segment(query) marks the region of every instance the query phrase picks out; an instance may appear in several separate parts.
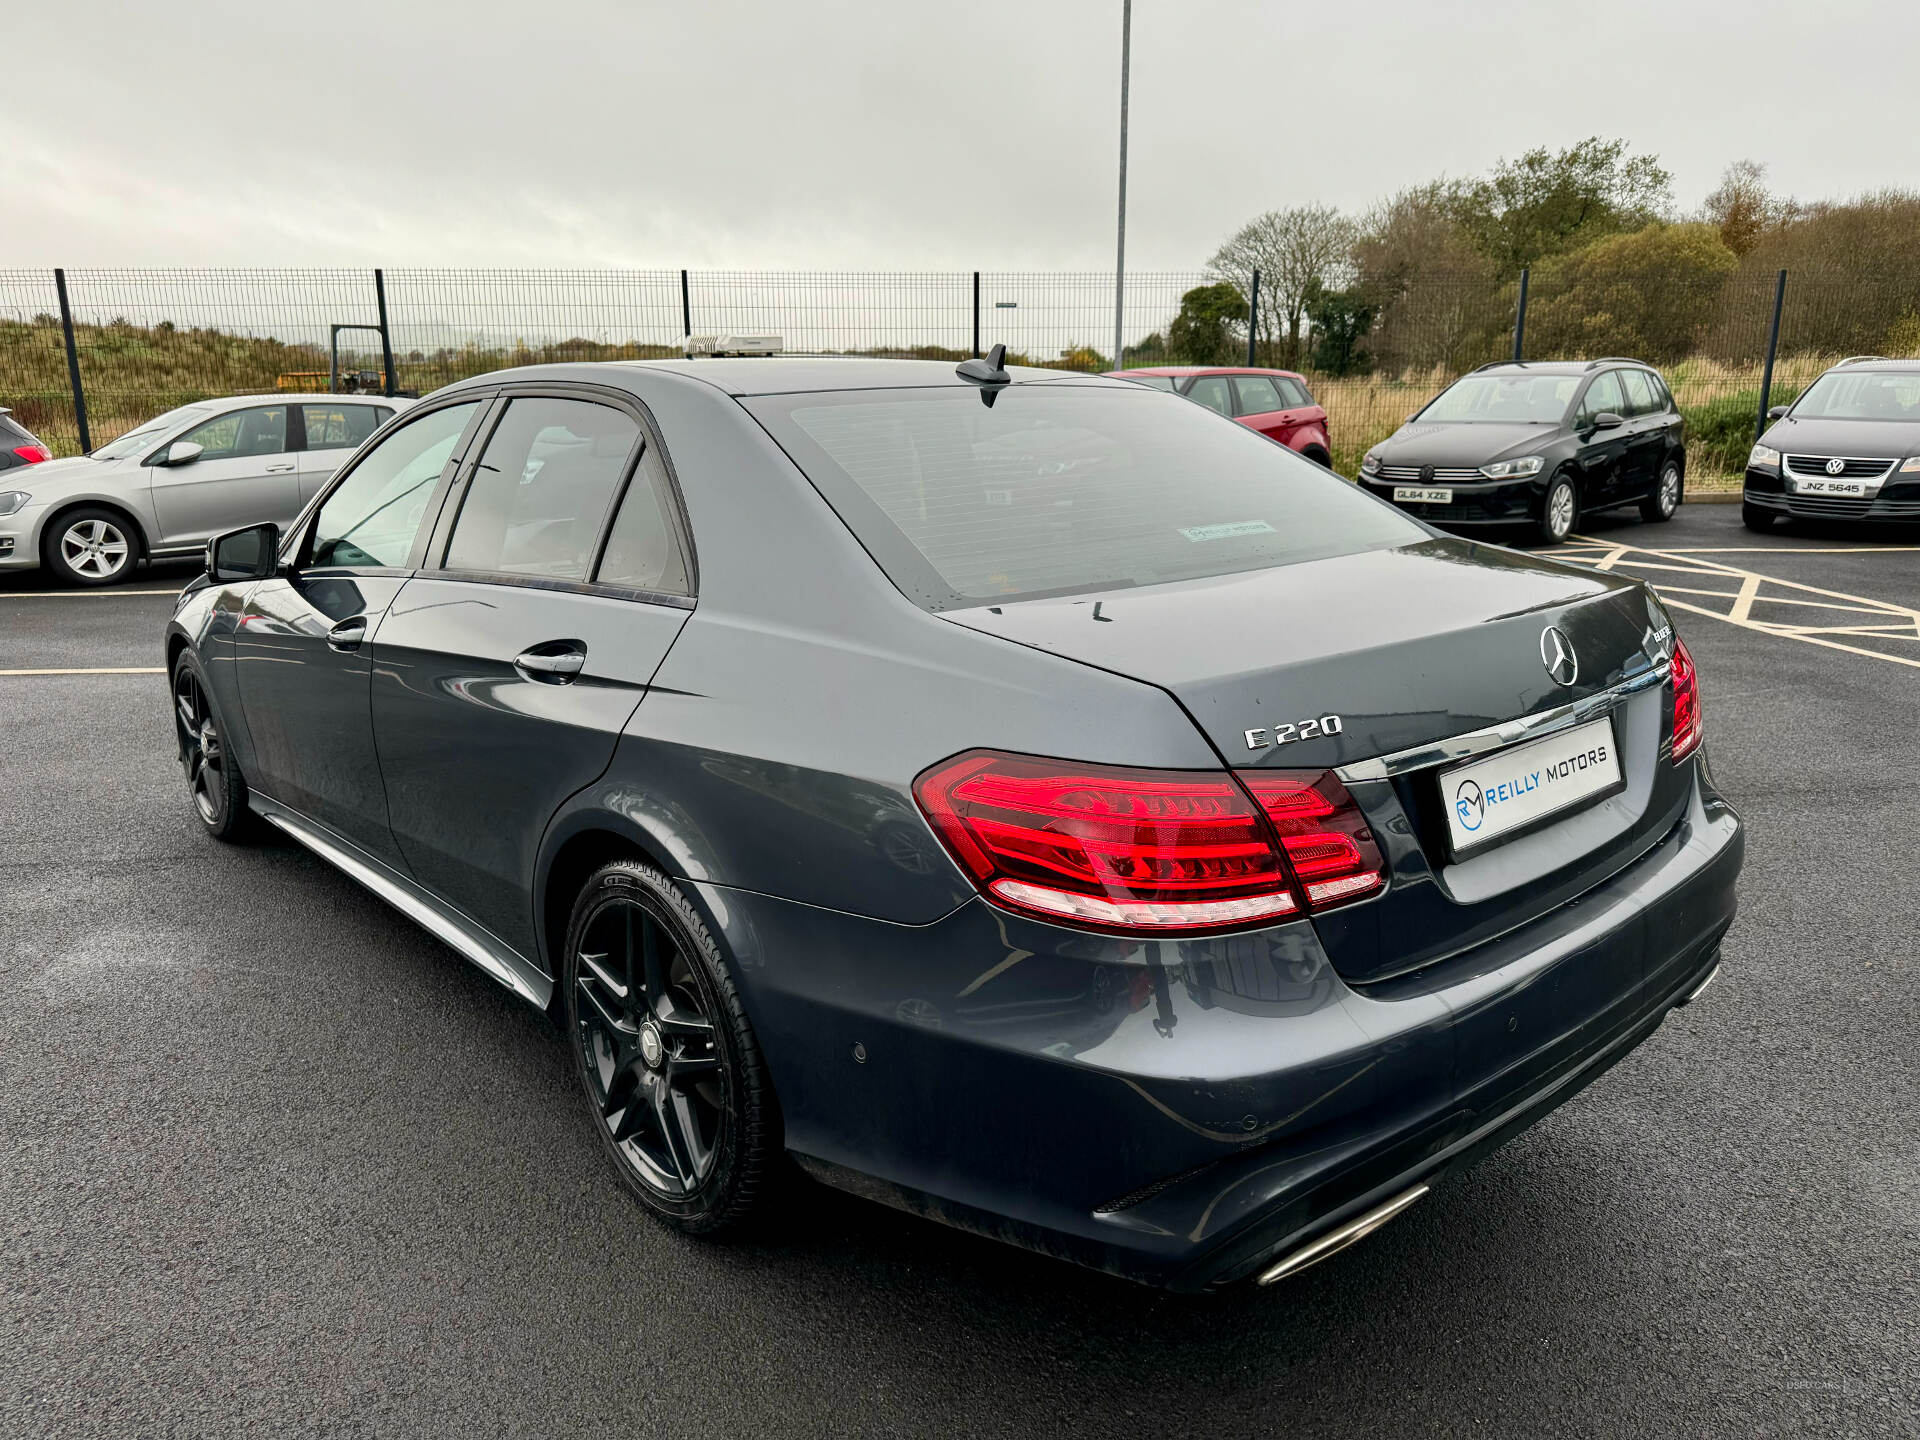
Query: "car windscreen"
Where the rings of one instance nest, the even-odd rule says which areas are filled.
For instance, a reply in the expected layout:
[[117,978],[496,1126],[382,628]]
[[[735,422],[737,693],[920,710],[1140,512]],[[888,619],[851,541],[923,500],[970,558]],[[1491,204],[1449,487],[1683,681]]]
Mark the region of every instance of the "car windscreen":
[[742,402],[785,449],[902,591],[929,610],[1201,578],[1425,541],[1429,533],[1396,511],[1272,441],[1176,396],[1146,388],[1039,383],[999,389],[904,389],[759,397]]
[[1838,372],[1821,375],[1791,410],[1795,419],[1839,419],[1920,421],[1920,372]]
[[1581,381],[1578,374],[1551,375],[1472,375],[1462,378],[1431,402],[1417,417],[1420,423],[1558,423],[1563,417]]
[[92,458],[103,460],[117,460],[138,452],[162,440],[174,429],[190,420],[212,412],[210,407],[200,404],[181,407],[163,414],[108,443],[89,452]]

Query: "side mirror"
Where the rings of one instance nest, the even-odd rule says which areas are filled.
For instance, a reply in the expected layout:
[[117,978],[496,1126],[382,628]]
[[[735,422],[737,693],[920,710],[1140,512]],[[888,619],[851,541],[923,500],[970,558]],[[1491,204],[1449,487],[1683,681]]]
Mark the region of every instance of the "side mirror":
[[162,461],[168,468],[193,463],[203,454],[203,447],[199,443],[180,441],[169,446]]
[[1787,415],[1791,407],[1787,405],[1776,405],[1769,408],[1767,413],[1770,420],[1777,420]]
[[1617,428],[1624,424],[1624,419],[1620,414],[1613,412],[1601,412],[1591,417],[1590,424],[1593,430],[1599,431]]
[[280,539],[278,527],[270,522],[227,532],[207,542],[206,572],[216,583],[269,578],[276,572]]

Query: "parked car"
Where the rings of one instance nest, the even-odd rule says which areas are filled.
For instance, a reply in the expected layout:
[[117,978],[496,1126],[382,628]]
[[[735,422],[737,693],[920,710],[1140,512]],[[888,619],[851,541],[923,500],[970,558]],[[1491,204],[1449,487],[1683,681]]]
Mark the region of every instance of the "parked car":
[[13,412],[8,408],[0,406],[0,472],[49,461],[52,457],[50,448],[11,417]]
[[1635,504],[1646,521],[1668,521],[1683,501],[1685,424],[1659,372],[1634,360],[1605,359],[1588,362],[1503,362],[1487,365],[1456,381],[1363,458],[1359,480],[1368,490],[1439,526],[1529,525],[1548,543],[1564,541],[1582,514]]
[[281,394],[200,401],[165,413],[83,457],[50,461],[0,475],[0,571],[45,565],[70,585],[97,586],[122,581],[140,559],[195,554],[218,532],[262,521],[287,526],[348,455],[384,422],[413,401],[398,398],[329,396],[294,399]]
[[1792,404],[1770,409],[1771,424],[1751,451],[1744,479],[1743,520],[1750,529],[1766,530],[1780,518],[1863,520],[1908,524],[1920,521],[1920,359],[1892,360],[1876,357],[1851,357],[1824,373]]
[[1743,853],[1742,829],[1703,765],[1700,680],[1661,603],[1642,583],[1439,535],[1330,473],[1168,394],[1130,383],[1003,366],[999,354],[960,365],[870,359],[734,359],[526,367],[464,381],[433,394],[366,444],[288,530],[267,524],[219,537],[164,633],[178,744],[195,816],[221,840],[269,821],[562,1023],[586,1114],[620,1178],[648,1211],[685,1231],[718,1231],[754,1211],[783,1151],[827,1183],[1117,1274],[1191,1290],[1281,1278],[1375,1227],[1598,1076],[1715,976]]
[[1182,395],[1275,440],[1323,466],[1332,466],[1327,410],[1314,400],[1303,376],[1290,371],[1249,367],[1198,367],[1170,366],[1137,368],[1107,372],[1112,377],[1126,379]]

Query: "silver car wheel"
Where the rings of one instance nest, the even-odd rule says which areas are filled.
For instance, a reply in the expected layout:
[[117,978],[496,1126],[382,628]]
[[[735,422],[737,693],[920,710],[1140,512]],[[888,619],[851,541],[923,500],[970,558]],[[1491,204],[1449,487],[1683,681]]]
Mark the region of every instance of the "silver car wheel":
[[59,544],[62,558],[75,573],[96,580],[110,579],[125,568],[129,561],[130,545],[124,533],[108,520],[88,517],[69,526],[61,536]]
[[1556,486],[1549,498],[1548,519],[1548,528],[1555,538],[1565,538],[1571,531],[1575,522],[1575,497],[1571,484],[1562,483]]
[[1680,502],[1681,477],[1677,466],[1669,464],[1662,473],[1658,498],[1659,509],[1663,515],[1670,516],[1676,511]]

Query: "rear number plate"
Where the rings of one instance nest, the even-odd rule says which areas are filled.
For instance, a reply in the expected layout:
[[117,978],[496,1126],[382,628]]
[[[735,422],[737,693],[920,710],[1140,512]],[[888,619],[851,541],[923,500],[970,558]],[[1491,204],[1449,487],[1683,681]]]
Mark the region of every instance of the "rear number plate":
[[1792,481],[1795,492],[1801,494],[1852,497],[1863,497],[1866,493],[1866,482],[1857,480],[1837,480],[1796,478]]
[[1453,500],[1453,491],[1448,488],[1431,488],[1404,486],[1396,486],[1393,491],[1393,499],[1397,502],[1406,502],[1451,504]]
[[1624,783],[1611,716],[1542,739],[1515,746],[1440,773],[1439,782],[1454,854],[1464,854],[1556,813],[1621,787]]

